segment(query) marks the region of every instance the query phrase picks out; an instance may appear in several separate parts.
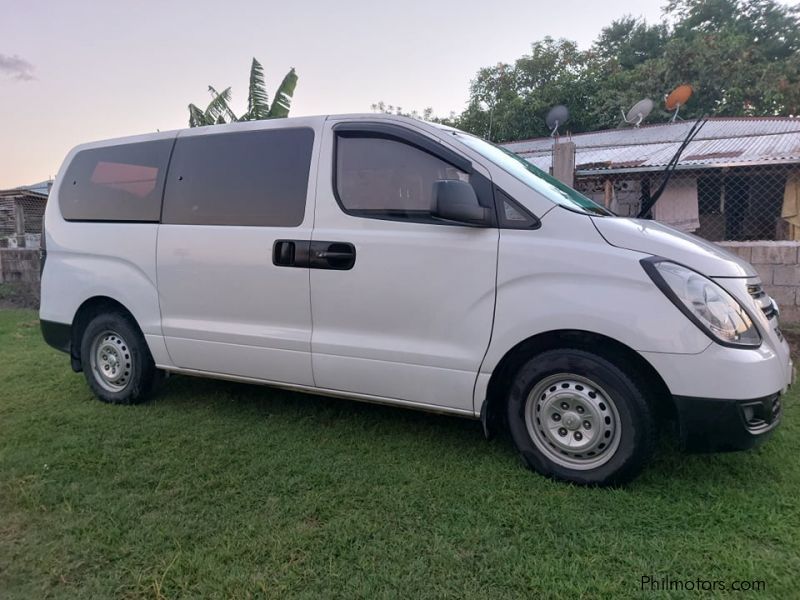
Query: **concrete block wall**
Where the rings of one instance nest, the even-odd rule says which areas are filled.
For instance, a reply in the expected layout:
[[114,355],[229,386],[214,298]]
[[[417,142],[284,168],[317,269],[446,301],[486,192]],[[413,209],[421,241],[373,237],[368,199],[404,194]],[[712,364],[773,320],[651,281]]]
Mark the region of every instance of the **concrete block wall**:
[[781,323],[800,323],[800,242],[788,241],[774,241],[756,242],[717,242],[717,244],[738,255],[752,264],[759,273],[764,287],[768,294],[773,297],[778,304],[781,312]]
[[20,249],[0,248],[0,283],[35,283],[39,281],[40,269],[40,257],[38,249]]

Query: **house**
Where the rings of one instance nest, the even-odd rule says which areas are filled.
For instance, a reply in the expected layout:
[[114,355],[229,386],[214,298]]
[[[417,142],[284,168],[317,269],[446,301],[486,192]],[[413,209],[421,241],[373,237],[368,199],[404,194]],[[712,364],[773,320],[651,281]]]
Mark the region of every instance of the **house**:
[[44,212],[52,180],[6,190],[0,190],[0,247],[14,248],[19,247],[39,247]]
[[[718,117],[709,119],[694,139],[684,150],[674,173],[652,213],[653,218],[714,241],[729,240],[800,240],[800,118],[782,117]],[[560,137],[559,142],[570,141],[575,144],[575,188],[625,217],[636,215],[641,207],[641,200],[657,189],[664,176],[664,170],[694,125],[695,121],[680,121],[673,123],[656,124],[587,133]],[[542,169],[551,170],[554,138],[542,138],[503,144],[507,148]]]

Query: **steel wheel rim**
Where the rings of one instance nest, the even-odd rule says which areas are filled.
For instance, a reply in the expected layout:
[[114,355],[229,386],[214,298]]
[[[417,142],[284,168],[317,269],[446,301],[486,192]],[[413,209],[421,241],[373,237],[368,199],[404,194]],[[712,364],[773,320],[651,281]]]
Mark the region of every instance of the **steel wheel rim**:
[[93,375],[98,384],[107,391],[114,393],[124,390],[130,382],[133,371],[133,360],[130,348],[124,338],[114,331],[106,330],[99,334],[93,339],[90,351],[90,362]]
[[621,424],[618,411],[612,398],[602,387],[585,377],[569,373],[561,373],[546,377],[534,386],[527,398],[525,408],[525,420],[528,433],[538,450],[558,465],[577,470],[587,470],[596,468],[608,462],[614,455],[619,445],[621,434]]

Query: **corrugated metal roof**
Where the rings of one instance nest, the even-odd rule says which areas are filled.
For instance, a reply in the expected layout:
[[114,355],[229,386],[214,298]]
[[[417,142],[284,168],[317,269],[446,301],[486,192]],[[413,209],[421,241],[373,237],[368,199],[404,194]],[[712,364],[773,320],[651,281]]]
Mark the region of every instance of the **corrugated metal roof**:
[[[678,168],[685,169],[706,167],[739,166],[800,162],[800,118],[769,117],[765,118],[713,118],[708,121],[691,144],[684,150]],[[595,172],[622,171],[633,172],[659,169],[667,165],[688,133],[695,121],[681,121],[674,123],[648,125],[637,128],[616,129],[561,137],[559,141],[573,141],[576,145],[576,169],[579,174],[590,174]],[[509,149],[541,168],[550,169],[553,138],[540,138],[504,144]]]
[[53,180],[47,180],[38,183],[4,190],[0,190],[0,196],[6,197],[11,196],[26,196],[47,198],[52,186]]
[[29,185],[25,186],[20,186],[24,189],[37,193],[48,196],[53,183],[53,179],[49,179],[44,181]]

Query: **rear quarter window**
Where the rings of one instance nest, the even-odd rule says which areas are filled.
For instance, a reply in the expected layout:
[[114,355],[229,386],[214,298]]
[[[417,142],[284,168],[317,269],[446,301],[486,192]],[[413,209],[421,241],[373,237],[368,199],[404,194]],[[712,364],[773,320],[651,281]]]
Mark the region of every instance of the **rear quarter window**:
[[66,171],[59,190],[59,203],[62,214],[66,220],[89,221],[130,221],[159,222],[161,212],[161,203],[167,167],[173,144],[172,138],[102,147],[79,151],[74,157]]
[[311,128],[281,128],[246,132],[219,133],[178,138],[173,155],[166,187],[163,220],[165,224],[219,225],[294,227],[299,226],[304,220],[314,133]]

